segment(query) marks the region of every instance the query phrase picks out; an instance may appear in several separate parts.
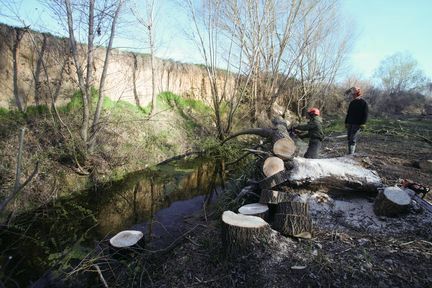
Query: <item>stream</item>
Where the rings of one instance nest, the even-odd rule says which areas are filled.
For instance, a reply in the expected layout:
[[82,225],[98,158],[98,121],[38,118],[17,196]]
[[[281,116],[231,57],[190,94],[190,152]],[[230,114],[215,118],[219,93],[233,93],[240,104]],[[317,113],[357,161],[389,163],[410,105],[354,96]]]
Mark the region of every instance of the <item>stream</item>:
[[222,164],[218,161],[198,158],[193,160],[181,160],[129,174],[120,181],[89,189],[73,197],[58,199],[44,206],[17,216],[9,227],[2,227],[0,231],[0,286],[13,287],[25,287],[39,279],[51,269],[60,266],[64,269],[72,268],[92,250],[100,241],[108,239],[120,231],[128,229],[143,231],[147,247],[154,249],[161,249],[167,246],[184,232],[184,218],[202,209],[204,203],[212,203],[222,191],[224,173]]

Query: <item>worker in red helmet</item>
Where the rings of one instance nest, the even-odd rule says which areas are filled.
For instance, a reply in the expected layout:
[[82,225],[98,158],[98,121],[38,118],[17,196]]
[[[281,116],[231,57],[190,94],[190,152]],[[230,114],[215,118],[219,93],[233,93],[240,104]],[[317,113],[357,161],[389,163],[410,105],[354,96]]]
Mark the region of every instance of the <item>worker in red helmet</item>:
[[[321,147],[321,143],[324,138],[324,135],[322,127],[322,119],[320,116],[320,110],[317,108],[312,108],[307,111],[307,113],[309,120],[308,124],[294,126],[293,128],[297,130],[304,131],[309,131],[304,137],[309,137],[309,143],[308,148],[304,156],[306,158],[311,158],[315,159],[319,157],[319,152]],[[303,138],[302,136],[299,137]]]
[[368,116],[368,105],[366,101],[362,97],[361,91],[359,87],[352,87],[344,93],[348,96],[352,97],[352,101],[350,102],[349,106],[345,120],[345,125],[347,130],[348,142],[348,154],[354,154],[359,136],[361,130],[364,129]]

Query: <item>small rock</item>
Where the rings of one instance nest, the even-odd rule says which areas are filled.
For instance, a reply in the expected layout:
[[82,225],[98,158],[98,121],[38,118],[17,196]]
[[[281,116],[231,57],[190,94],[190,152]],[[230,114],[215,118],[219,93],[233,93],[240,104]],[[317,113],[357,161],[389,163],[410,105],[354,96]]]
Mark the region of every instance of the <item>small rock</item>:
[[294,265],[296,266],[292,266],[291,269],[296,270],[302,270],[306,268],[306,266],[304,266]]
[[362,238],[357,241],[360,246],[362,246],[369,243],[370,241],[371,240],[364,238]]
[[385,259],[384,262],[390,265],[392,265],[394,263],[393,260],[389,259]]

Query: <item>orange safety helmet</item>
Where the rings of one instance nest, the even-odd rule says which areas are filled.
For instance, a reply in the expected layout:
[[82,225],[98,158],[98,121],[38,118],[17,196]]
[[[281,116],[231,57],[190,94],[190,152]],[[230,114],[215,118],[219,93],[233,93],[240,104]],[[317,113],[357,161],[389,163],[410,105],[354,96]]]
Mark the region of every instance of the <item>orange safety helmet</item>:
[[310,115],[320,116],[320,110],[317,108],[311,108],[306,112]]

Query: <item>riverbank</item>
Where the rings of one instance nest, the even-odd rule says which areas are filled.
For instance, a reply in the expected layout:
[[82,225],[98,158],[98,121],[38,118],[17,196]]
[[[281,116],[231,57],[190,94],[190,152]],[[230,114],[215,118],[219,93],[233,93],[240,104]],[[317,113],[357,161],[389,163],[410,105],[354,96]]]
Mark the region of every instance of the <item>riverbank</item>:
[[68,105],[58,108],[62,122],[46,107],[30,107],[25,114],[4,110],[0,110],[0,149],[1,153],[0,180],[2,194],[0,198],[4,198],[14,185],[18,148],[18,137],[21,128],[25,128],[22,162],[22,182],[32,172],[36,164],[39,163],[39,173],[9,206],[9,211],[19,212],[37,207],[59,197],[67,196],[94,186],[120,179],[128,173],[146,168],[174,156],[193,151],[204,151],[216,143],[211,118],[211,109],[200,101],[183,99],[171,93],[161,93],[158,98],[157,113],[150,117],[147,108],[140,108],[124,102],[113,102],[107,99],[104,104],[103,119],[95,153],[86,156],[80,140],[79,133],[81,112],[79,95],[74,95]]
[[[105,254],[92,254],[84,264],[99,262],[103,271],[100,275],[89,267],[68,275],[74,280],[95,277],[101,286],[104,280],[111,285],[122,287],[126,285],[134,287],[317,287],[325,286],[338,287],[428,287],[432,284],[431,256],[432,234],[431,227],[432,215],[414,208],[407,214],[397,218],[377,217],[372,213],[373,195],[351,194],[341,196],[340,192],[319,197],[305,193],[309,197],[314,225],[313,239],[305,240],[286,237],[276,233],[266,246],[258,247],[252,253],[235,258],[225,257],[220,235],[221,231],[220,214],[224,210],[236,211],[240,204],[235,202],[236,192],[230,191],[213,210],[206,210],[184,220],[188,228],[181,238],[165,249],[153,250],[145,248],[119,259]],[[370,125],[362,135],[358,146],[360,161],[368,168],[377,171],[386,185],[398,184],[398,178],[408,178],[428,186],[432,185],[430,174],[414,165],[418,160],[432,157],[430,144],[418,137],[405,137],[393,130],[386,134],[381,129],[399,124],[402,130],[424,136],[432,134],[432,122],[402,121],[392,122],[376,119],[370,121]],[[342,124],[336,123],[327,132],[328,137],[323,144],[323,157],[335,157],[344,155],[346,151],[346,139],[339,136],[344,132]],[[425,199],[432,201],[432,195],[428,194]]]

